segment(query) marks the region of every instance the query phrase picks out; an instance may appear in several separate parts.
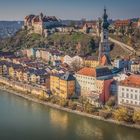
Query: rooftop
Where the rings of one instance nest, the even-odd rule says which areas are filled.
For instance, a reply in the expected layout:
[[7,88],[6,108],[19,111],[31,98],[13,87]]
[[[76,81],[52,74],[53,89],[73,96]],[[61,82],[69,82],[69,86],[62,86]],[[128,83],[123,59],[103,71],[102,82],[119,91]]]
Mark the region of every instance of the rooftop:
[[140,75],[130,75],[129,77],[124,80],[120,82],[120,85],[132,87],[140,87]]
[[102,66],[94,68],[85,67],[81,69],[81,70],[76,73],[78,74],[88,76],[96,77],[100,77],[105,76],[112,75],[112,72],[111,71],[108,67]]

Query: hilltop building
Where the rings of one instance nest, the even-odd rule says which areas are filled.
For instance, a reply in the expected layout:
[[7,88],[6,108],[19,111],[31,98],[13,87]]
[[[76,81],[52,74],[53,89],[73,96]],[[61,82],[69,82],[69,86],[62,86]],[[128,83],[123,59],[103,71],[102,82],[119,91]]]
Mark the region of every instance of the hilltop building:
[[61,25],[60,20],[59,20],[54,16],[45,16],[41,13],[40,15],[29,15],[25,17],[24,22],[24,28],[31,31],[31,32],[36,33],[43,35],[44,35],[49,32],[50,29],[58,27]]

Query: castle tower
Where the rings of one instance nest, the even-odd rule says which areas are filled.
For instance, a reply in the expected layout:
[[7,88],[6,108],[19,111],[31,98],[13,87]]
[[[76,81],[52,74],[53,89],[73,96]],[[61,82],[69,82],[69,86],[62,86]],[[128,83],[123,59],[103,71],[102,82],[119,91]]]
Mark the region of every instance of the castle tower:
[[100,36],[101,38],[99,48],[99,59],[100,65],[110,65],[111,63],[110,56],[109,52],[110,54],[110,47],[108,38],[109,36],[109,29],[108,29],[109,27],[108,16],[106,12],[106,9],[104,9],[104,14],[102,20],[101,28],[101,32]]

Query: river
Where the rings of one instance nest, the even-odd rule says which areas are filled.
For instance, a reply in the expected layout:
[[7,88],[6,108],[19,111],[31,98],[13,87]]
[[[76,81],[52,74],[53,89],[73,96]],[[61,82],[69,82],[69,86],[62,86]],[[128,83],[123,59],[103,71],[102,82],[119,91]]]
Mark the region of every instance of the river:
[[81,116],[74,114],[69,113],[41,105],[27,100],[12,94],[2,91],[0,91],[0,140],[140,140],[140,130],[129,128],[108,123]]

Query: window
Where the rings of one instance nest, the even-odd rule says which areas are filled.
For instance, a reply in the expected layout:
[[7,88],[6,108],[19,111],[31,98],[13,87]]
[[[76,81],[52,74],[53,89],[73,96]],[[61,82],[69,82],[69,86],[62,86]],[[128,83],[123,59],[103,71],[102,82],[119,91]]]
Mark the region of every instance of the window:
[[129,91],[129,89],[125,89],[128,91]]
[[131,99],[133,99],[133,94],[131,94]]
[[126,97],[127,98],[129,98],[129,94],[127,92]]
[[131,92],[133,92],[133,89],[131,89]]
[[124,93],[122,91],[122,97],[124,97]]
[[137,100],[137,95],[135,95],[135,100]]
[[137,102],[135,102],[135,105],[137,105]]
[[122,88],[122,91],[124,91],[124,88]]
[[134,91],[137,93],[137,90]]
[[128,99],[127,101],[126,99],[126,103],[129,103]]

